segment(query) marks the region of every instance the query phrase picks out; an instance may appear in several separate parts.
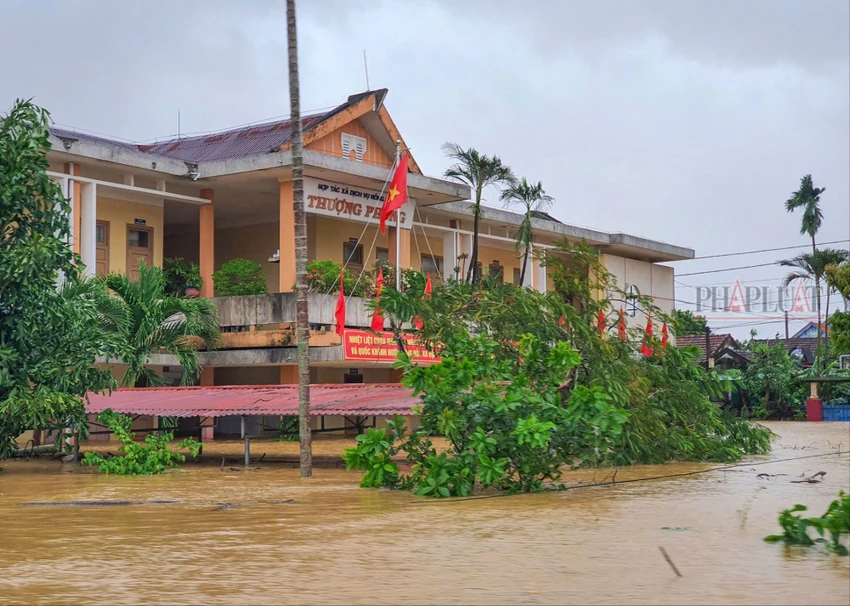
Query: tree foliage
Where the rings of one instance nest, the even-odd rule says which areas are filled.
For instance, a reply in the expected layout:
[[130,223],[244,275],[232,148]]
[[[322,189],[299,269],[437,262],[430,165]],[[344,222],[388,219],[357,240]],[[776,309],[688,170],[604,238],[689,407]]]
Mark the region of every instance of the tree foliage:
[[800,418],[803,414],[803,404],[805,397],[805,385],[795,380],[799,372],[799,366],[791,357],[782,344],[769,345],[759,343],[750,347],[751,359],[749,365],[742,371],[742,383],[751,413],[758,418],[768,418],[791,419]]
[[88,391],[106,391],[115,383],[107,372],[93,368],[94,360],[108,347],[101,333],[97,302],[87,289],[78,285],[80,262],[68,244],[70,236],[69,216],[71,209],[58,184],[49,179],[46,152],[50,147],[48,135],[49,113],[27,101],[18,101],[9,114],[0,121],[0,459],[16,449],[15,438],[28,428],[39,429],[74,427],[86,432],[85,413],[82,399]]
[[167,384],[161,375],[147,365],[152,354],[160,352],[176,355],[183,370],[181,385],[189,385],[199,376],[200,366],[197,351],[198,339],[208,348],[215,348],[220,340],[216,308],[209,300],[186,298],[167,294],[167,278],[160,268],[141,265],[139,269],[139,280],[135,281],[123,274],[114,273],[97,279],[104,292],[98,301],[102,317],[111,319],[109,330],[115,337],[116,344],[109,353],[128,366],[120,383],[122,387],[147,386],[161,386]]
[[515,205],[520,207],[523,213],[523,219],[517,230],[515,248],[523,251],[520,279],[520,284],[524,284],[533,240],[533,212],[542,212],[548,210],[555,199],[546,194],[541,182],[530,184],[524,176],[519,180],[512,180],[502,192],[500,199],[508,205]]
[[478,266],[479,228],[482,209],[483,193],[486,188],[511,183],[514,179],[514,175],[511,169],[503,163],[498,156],[488,156],[479,152],[473,148],[465,149],[454,143],[445,143],[443,147],[445,155],[455,162],[443,173],[446,177],[465,184],[471,188],[474,197],[472,210],[473,218],[473,238],[470,264],[467,272],[466,281],[470,283],[477,283],[480,279]]
[[[644,330],[627,328],[628,339],[618,339],[618,312],[614,310],[627,298],[588,247],[563,244],[563,259],[550,255],[546,261],[558,290],[543,294],[531,289],[485,280],[480,286],[451,282],[438,286],[429,299],[416,290],[401,293],[386,288],[380,303],[400,341],[415,316],[422,321],[415,335],[428,347],[438,350],[443,362],[429,366],[416,366],[402,353],[399,366],[405,370],[403,381],[423,398],[421,417],[425,433],[403,434],[395,423],[387,433],[361,438],[373,451],[357,448],[345,455],[348,467],[376,471],[364,484],[400,486],[433,496],[464,495],[475,483],[510,490],[536,490],[556,480],[563,465],[622,465],[683,460],[733,461],[745,454],[767,452],[771,435],[768,430],[725,414],[708,399],[729,389],[729,381],[714,371],[708,372],[695,363],[693,349],[664,348],[652,337],[648,342],[659,355],[649,358],[638,354]],[[424,435],[435,432],[448,438],[451,449],[438,455]],[[411,476],[400,475],[390,457],[403,452],[414,468]],[[639,297],[640,308],[662,321],[669,319],[645,298]],[[597,327],[600,310],[605,321],[602,331]]]
[[194,458],[200,450],[201,444],[192,438],[186,438],[173,449],[169,445],[173,438],[173,433],[156,434],[152,433],[147,435],[143,443],[135,441],[135,433],[131,431],[132,418],[107,409],[98,416],[98,420],[113,432],[121,443],[119,450],[123,455],[116,457],[105,456],[99,452],[91,451],[85,453],[83,463],[90,466],[95,466],[101,473],[121,475],[151,475],[160,474],[184,461],[186,457],[178,450],[187,449]]
[[704,335],[706,331],[707,325],[706,317],[694,314],[692,311],[675,309],[673,312],[672,320],[674,332],[677,336],[696,335]]

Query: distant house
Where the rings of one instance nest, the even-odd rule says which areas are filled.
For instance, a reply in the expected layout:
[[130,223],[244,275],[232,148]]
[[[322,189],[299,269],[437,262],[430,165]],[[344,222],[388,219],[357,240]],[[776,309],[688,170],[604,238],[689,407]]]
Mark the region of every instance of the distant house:
[[[729,334],[711,334],[708,338],[710,366],[726,369],[733,368],[741,369],[747,366],[749,360],[741,351],[741,345]],[[695,346],[699,348],[700,354],[696,361],[706,364],[706,335],[687,335],[675,338],[677,347]]]
[[[791,339],[798,338],[808,338],[817,339],[818,325],[816,322],[810,322],[790,337]],[[825,338],[828,334],[828,325],[822,325],[821,334]]]

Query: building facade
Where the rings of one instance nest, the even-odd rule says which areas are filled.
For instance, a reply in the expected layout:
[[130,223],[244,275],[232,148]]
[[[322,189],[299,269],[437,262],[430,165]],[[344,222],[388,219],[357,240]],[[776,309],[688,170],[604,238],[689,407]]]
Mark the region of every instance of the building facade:
[[[294,297],[295,271],[290,122],[281,121],[146,145],[131,144],[58,128],[51,131],[50,171],[53,178],[61,182],[73,204],[71,246],[79,253],[89,272],[121,272],[137,275],[139,264],[161,265],[164,258],[179,257],[198,264],[204,281],[200,296],[213,298],[219,312],[224,344],[218,351],[202,352],[202,385],[268,385],[297,383]],[[424,174],[412,154],[409,163],[408,188],[410,199],[384,236],[377,227],[382,192],[399,146],[408,147],[385,107],[386,89],[356,94],[330,112],[304,116],[304,163],[309,259],[345,262],[354,275],[381,260],[448,278],[464,271],[473,240],[468,187]],[[602,261],[623,288],[651,297],[657,306],[669,312],[674,308],[673,269],[658,263],[694,257],[689,249],[619,233],[613,234],[572,226],[543,215],[534,219],[535,251],[558,256],[555,246],[559,241],[584,242],[600,251]],[[310,303],[312,383],[397,383],[391,348],[378,348],[369,332],[370,316],[363,300],[349,299],[344,342],[331,330],[336,295],[313,294]],[[515,251],[514,237],[522,215],[489,207],[481,221],[479,257],[483,269],[517,284],[523,256]],[[212,273],[234,257],[257,261],[264,267],[269,294],[246,297],[214,297]],[[544,292],[554,286],[543,265],[532,259],[523,284]],[[166,355],[151,360],[168,374],[177,362]],[[215,429],[221,436],[235,433],[223,419]],[[345,419],[326,419],[329,425],[341,426]]]

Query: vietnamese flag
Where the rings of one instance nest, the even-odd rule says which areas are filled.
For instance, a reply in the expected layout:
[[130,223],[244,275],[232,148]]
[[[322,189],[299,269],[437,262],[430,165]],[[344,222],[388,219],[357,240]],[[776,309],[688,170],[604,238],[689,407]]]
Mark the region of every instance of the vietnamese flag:
[[383,278],[382,267],[380,267],[376,282],[376,306],[373,312],[371,324],[372,331],[382,331],[384,326],[384,318],[382,312],[378,306],[382,292],[383,282]]
[[[406,151],[402,156],[397,168],[393,176],[382,207],[380,213],[380,225],[381,233],[386,233],[386,221],[391,217],[392,213],[402,207],[407,201],[408,154]],[[400,221],[400,217],[396,224],[398,228]]]
[[653,350],[648,344],[649,340],[652,336],[652,331],[653,327],[651,317],[649,315],[645,331],[645,338],[641,348],[641,354],[650,357],[653,355]]
[[621,341],[625,341],[627,338],[626,326],[623,309],[621,308],[619,312],[619,316],[618,337]]
[[430,273],[428,273],[425,287],[424,292],[423,298],[427,298],[430,299],[432,294],[432,285]]
[[343,278],[343,268],[340,269],[339,288],[339,295],[335,310],[336,328],[336,333],[341,337],[343,337],[346,317],[345,306],[344,281]]
[[662,334],[661,347],[663,351],[666,347],[668,343],[669,338],[668,334],[668,330],[666,322],[663,324],[662,331],[661,330]]
[[598,316],[598,328],[600,335],[604,333],[605,328],[606,324],[605,323],[606,317],[603,310],[600,308]]

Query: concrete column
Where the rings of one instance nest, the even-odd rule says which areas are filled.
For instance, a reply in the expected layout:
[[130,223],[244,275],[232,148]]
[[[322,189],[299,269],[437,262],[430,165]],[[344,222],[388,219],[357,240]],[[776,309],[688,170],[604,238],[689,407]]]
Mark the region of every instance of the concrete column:
[[[399,263],[402,269],[407,269],[411,268],[411,231],[407,229],[401,229],[400,240],[400,251],[396,250],[396,227],[388,227],[387,231],[389,247],[389,261],[391,266],[395,267],[397,263],[397,258],[399,258]],[[400,253],[400,258],[398,256]]]
[[78,245],[81,262],[85,266],[84,275],[91,277],[96,274],[96,245],[97,198],[96,183],[82,183],[80,189],[80,200],[79,211],[80,224],[79,237],[74,240]]
[[[454,270],[455,266],[460,266],[459,262],[457,258],[459,254],[459,244],[458,239],[460,235],[455,232],[445,232],[443,238],[444,280],[450,280],[456,278]],[[462,279],[462,276],[457,276],[457,279]]]
[[[212,441],[214,437],[214,417],[201,417],[201,442],[207,442]],[[202,386],[214,386],[215,371],[215,367],[207,367],[202,369],[199,384]]]
[[279,250],[280,254],[279,265],[279,292],[293,292],[296,281],[295,233],[295,222],[293,192],[293,181],[279,182]]
[[210,189],[202,189],[199,197],[209,200],[210,204],[205,204],[200,207],[199,246],[199,268],[203,283],[200,291],[200,296],[207,299],[214,295],[214,287],[212,276],[215,267],[214,250],[214,191]]
[[533,261],[534,275],[535,273],[534,279],[535,289],[539,292],[546,293],[547,289],[547,282],[546,267],[538,260]]
[[[72,249],[74,253],[80,254],[80,247],[79,240],[80,236],[81,214],[81,183],[77,181],[71,181],[68,193],[71,200],[72,211],[70,220],[71,226]],[[64,163],[64,172],[70,175],[81,176],[80,163]]]

